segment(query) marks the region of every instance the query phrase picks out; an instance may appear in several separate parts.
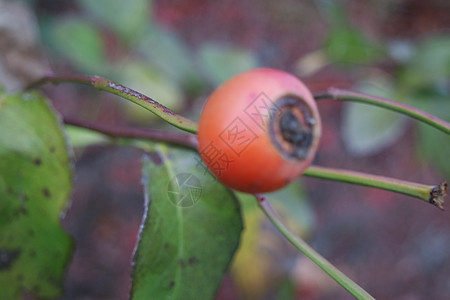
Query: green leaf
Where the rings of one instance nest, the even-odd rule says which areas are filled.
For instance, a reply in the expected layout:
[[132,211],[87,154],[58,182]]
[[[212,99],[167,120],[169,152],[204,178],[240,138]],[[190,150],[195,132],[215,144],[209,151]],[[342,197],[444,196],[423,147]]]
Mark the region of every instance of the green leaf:
[[371,63],[380,57],[383,53],[382,47],[369,39],[358,29],[350,26],[345,26],[341,27],[333,27],[325,43],[325,52],[330,61],[337,63],[352,63],[356,64],[363,63]]
[[329,24],[330,31],[325,39],[324,51],[330,62],[342,64],[353,64],[370,63],[381,57],[384,53],[384,47],[371,40],[357,27],[351,24],[342,4],[338,1],[328,0],[315,0],[318,9]]
[[238,245],[242,228],[242,223],[239,206],[234,194],[213,179],[209,174],[204,171],[197,155],[192,152],[173,149],[168,152],[163,148],[159,148],[157,154],[145,159],[143,168],[146,197],[149,205],[134,260],[135,264],[133,275],[132,299],[213,299]]
[[[345,103],[343,113],[342,132],[342,136],[347,149],[351,154],[358,156],[371,155],[376,153],[395,143],[405,131],[407,118],[397,113],[381,108],[358,103]],[[400,98],[385,78],[372,78],[360,86],[360,90],[366,93],[396,100],[400,100]]]
[[93,73],[103,72],[108,66],[105,57],[101,34],[96,27],[89,23],[80,19],[57,19],[46,27],[48,37],[52,46],[59,52],[59,54],[68,59],[79,69],[84,72]]
[[79,0],[80,4],[88,11],[93,14],[95,18],[114,30],[123,38],[128,41],[139,38],[139,37],[142,32],[144,27],[149,23],[152,1],[146,0],[129,0],[125,1],[121,0]]
[[66,207],[72,186],[72,177],[69,153],[60,126],[60,122],[43,97],[36,93],[13,95],[2,95],[0,99],[0,287],[0,299],[19,299],[22,292],[27,290],[37,297],[44,298],[54,298],[60,296],[65,268],[72,250],[72,240],[63,230],[60,225],[60,219]]
[[445,35],[431,37],[419,44],[414,55],[410,59],[399,79],[401,83],[414,88],[422,86],[433,85],[448,86],[450,82],[450,36],[443,36]]
[[210,44],[205,44],[200,50],[199,54],[201,66],[211,83],[217,86],[238,73],[251,69],[256,68],[258,64],[257,60],[253,53],[246,50],[235,47]]

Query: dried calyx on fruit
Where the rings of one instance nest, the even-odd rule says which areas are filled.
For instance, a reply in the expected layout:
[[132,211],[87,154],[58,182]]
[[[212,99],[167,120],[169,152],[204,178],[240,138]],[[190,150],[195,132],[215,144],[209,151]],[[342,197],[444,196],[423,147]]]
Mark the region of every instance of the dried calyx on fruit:
[[280,152],[288,158],[292,158],[301,160],[306,158],[310,150],[313,139],[313,127],[315,123],[315,120],[312,116],[310,110],[303,100],[294,96],[280,98],[275,104],[277,108],[271,116],[269,127],[271,137],[274,144],[278,148]]
[[199,121],[198,137],[199,141],[199,152],[205,164],[217,179],[229,187],[243,192],[254,193],[270,192],[284,187],[302,173],[310,164],[317,150],[321,132],[321,122],[315,101],[306,86],[297,77],[282,71],[264,68],[244,72],[230,79],[212,93],[205,105]]

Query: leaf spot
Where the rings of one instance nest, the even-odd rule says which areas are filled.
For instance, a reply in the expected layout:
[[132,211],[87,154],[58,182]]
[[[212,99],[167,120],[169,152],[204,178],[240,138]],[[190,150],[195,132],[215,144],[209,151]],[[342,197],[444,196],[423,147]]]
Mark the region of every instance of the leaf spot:
[[50,198],[51,196],[50,192],[48,188],[44,188],[43,190],[42,188],[42,192],[45,197]]
[[185,268],[186,266],[186,264],[183,259],[179,259],[179,264],[181,268]]
[[191,257],[187,259],[187,263],[185,260],[181,259],[179,259],[179,264],[181,268],[184,268],[188,266],[192,266],[198,263],[198,259],[195,257]]
[[14,213],[15,218],[16,217],[19,217],[21,215],[28,215],[28,211],[25,207],[21,206],[21,207],[17,209]]
[[10,195],[14,195],[14,191],[12,187],[8,186],[7,189],[7,193]]
[[175,286],[175,282],[173,281],[172,280],[169,284],[169,289],[171,289]]
[[43,163],[42,162],[41,158],[38,158],[34,159],[33,163],[37,166],[39,166]]
[[8,270],[11,266],[15,260],[17,260],[19,256],[21,251],[18,249],[12,250],[0,249],[0,271],[4,270]]
[[20,194],[19,195],[20,199],[22,203],[23,203],[27,202],[28,198],[26,194],[22,193]]
[[188,260],[188,264],[192,266],[193,265],[197,264],[198,263],[198,259],[195,257],[190,257]]

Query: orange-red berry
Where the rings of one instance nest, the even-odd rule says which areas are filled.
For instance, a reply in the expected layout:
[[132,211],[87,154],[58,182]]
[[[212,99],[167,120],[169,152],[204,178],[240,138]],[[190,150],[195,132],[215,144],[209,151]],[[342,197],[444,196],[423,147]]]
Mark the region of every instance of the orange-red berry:
[[274,191],[285,186],[301,174],[310,164],[317,150],[321,132],[321,121],[315,101],[307,87],[297,77],[282,71],[264,68],[244,72],[228,80],[211,94],[205,105],[199,121],[198,135],[200,156],[209,169],[220,182],[233,189],[249,193],[260,193]]

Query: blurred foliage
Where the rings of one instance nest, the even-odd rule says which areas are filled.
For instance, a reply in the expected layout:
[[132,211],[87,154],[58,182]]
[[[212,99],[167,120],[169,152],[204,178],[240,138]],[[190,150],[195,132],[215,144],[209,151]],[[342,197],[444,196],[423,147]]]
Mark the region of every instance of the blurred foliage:
[[[450,164],[448,161],[448,155],[450,147],[450,140],[446,134],[438,131],[431,127],[421,123],[418,128],[416,147],[417,152],[420,158],[425,162],[429,162],[446,177],[450,178]],[[439,89],[440,90],[431,90],[418,95],[415,102],[416,106],[432,113],[437,116],[446,120],[450,120],[450,91],[445,92]]]
[[143,57],[147,63],[154,66],[169,80],[174,82],[186,91],[186,95],[197,95],[204,87],[204,82],[200,75],[195,63],[196,58],[192,51],[179,35],[174,31],[168,29],[157,23],[147,27],[146,33],[138,43],[137,48],[139,55]]
[[[398,64],[398,76],[390,76],[378,70],[376,77],[368,77],[363,79],[357,84],[356,88],[364,92],[406,103],[449,121],[450,117],[450,36],[439,36],[428,37],[416,45],[410,44],[406,45],[393,42],[396,46],[389,48],[391,57],[395,59]],[[347,103],[343,121],[343,135],[350,152],[360,155],[371,155],[385,149],[400,139],[405,128],[405,118],[379,109],[353,103]],[[430,128],[418,130],[418,140],[416,147],[421,156],[432,162],[436,168],[442,171],[444,175],[449,176],[448,163],[444,158],[449,147],[435,147],[431,141],[437,141],[439,136],[444,144],[448,141],[441,133]],[[416,128],[425,128],[428,126],[421,124],[417,124]],[[369,74],[374,73],[372,69]],[[399,52],[398,47],[402,47]]]
[[0,0],[0,85],[4,85],[7,92],[16,92],[21,90],[31,81],[39,79],[48,72],[48,63],[45,58],[45,56],[40,50],[40,37],[38,33],[38,26],[33,14],[26,5],[19,2],[13,1]]
[[407,52],[412,54],[407,54],[402,60],[401,72],[399,78],[399,83],[403,85],[407,88],[416,91],[423,89],[440,90],[449,92],[450,70],[450,35],[437,34],[439,35],[429,36],[424,38],[416,45],[410,45],[411,49]]
[[255,56],[251,51],[240,49],[240,48],[214,44],[204,44],[199,51],[200,61],[200,65],[201,65],[205,75],[214,86],[218,86],[234,75],[241,72],[255,68],[258,66],[257,60]]
[[[368,38],[361,30],[350,23],[342,2],[329,0],[316,0],[317,7],[329,24],[329,31],[322,48],[304,57],[297,62],[298,72],[310,75],[328,65],[335,65],[346,71],[357,71],[360,79],[354,84],[354,89],[370,94],[388,98],[411,105],[450,121],[450,34],[440,33],[420,39],[417,43],[387,39],[376,41]],[[408,119],[403,116],[375,107],[354,103],[346,103],[343,111],[342,134],[345,145],[350,154],[358,156],[366,156],[376,154],[386,149],[400,139],[405,131]],[[434,166],[446,176],[450,176],[446,154],[448,147],[435,147],[433,142],[443,137],[437,130],[426,129],[426,125],[419,124],[414,128],[419,128],[418,133],[417,152],[420,156],[432,162]],[[382,63],[395,65],[395,73],[391,75],[383,71]],[[442,141],[448,144],[448,138]]]
[[331,28],[334,28],[330,32],[325,45],[325,53],[332,62],[341,63],[350,63],[354,64],[367,63],[371,63],[375,61],[375,59],[379,58],[381,54],[380,47],[374,42],[370,40],[359,30],[349,26],[337,27],[332,25]]
[[152,2],[147,0],[129,0],[125,1],[119,0],[98,0],[94,1],[86,0],[80,0],[78,1],[85,10],[98,22],[102,25],[114,31],[121,38],[126,42],[133,42],[139,38],[149,21],[150,12],[152,7]]
[[[207,89],[215,87],[228,78],[242,71],[257,67],[258,63],[256,57],[251,51],[229,44],[219,45],[205,44],[193,49],[174,31],[153,20],[151,0],[134,0],[130,2],[104,0],[100,1],[79,0],[82,12],[68,17],[51,15],[41,21],[42,33],[49,51],[69,62],[74,69],[82,73],[101,75],[123,83],[155,99],[174,110],[181,109],[186,99],[201,96]],[[155,118],[139,108],[127,103],[123,104],[131,122],[146,124]],[[116,37],[120,42],[115,41]]]
[[383,47],[371,39],[355,26],[350,23],[347,15],[341,2],[328,0],[316,0],[319,11],[323,14],[324,18],[328,23],[329,30],[324,45],[324,51],[329,60],[334,63],[343,64],[349,63],[354,64],[372,63],[383,56]]
[[[342,137],[347,149],[352,155],[359,156],[365,156],[377,153],[396,142],[402,136],[406,129],[406,117],[397,113],[388,111],[385,109],[358,103],[347,103],[344,108],[343,112],[342,131]],[[367,78],[365,82],[360,82],[356,89],[362,92],[399,101],[404,100],[402,96],[397,93],[391,83],[393,79],[384,74],[379,74]]]
[[[426,37],[412,49],[412,55],[406,58],[400,67],[400,72],[396,84],[397,89],[404,91],[410,104],[416,107],[439,117],[450,122],[450,34],[447,35],[439,35]],[[448,162],[448,151],[450,148],[450,140],[442,133],[422,124],[418,125],[418,139],[416,145],[417,152],[425,161],[429,161],[440,171],[447,177],[450,177],[450,165]]]
[[56,20],[47,24],[45,28],[49,37],[50,42],[57,52],[80,70],[87,73],[106,73],[108,70],[108,65],[102,41],[103,41],[102,35],[97,27],[78,18],[74,18]]
[[[286,293],[292,296],[283,279],[288,280],[294,260],[298,257],[298,253],[271,224],[259,208],[253,195],[238,193],[244,217],[244,229],[240,246],[234,258],[232,269],[233,277],[245,299],[259,299],[265,295],[271,294],[280,289],[280,293]],[[303,188],[297,181],[282,190],[266,194],[267,199],[271,202],[289,228],[295,233],[304,238],[308,236],[315,223],[311,206]]]
[[[164,105],[175,111],[180,111],[184,102],[184,94],[181,86],[175,81],[171,80],[155,67],[151,66],[145,66],[145,62],[140,62],[136,60],[123,62],[121,77],[122,77],[121,84],[138,91],[146,95],[150,95],[154,99],[163,99]],[[139,106],[127,101],[121,101],[120,105],[124,108],[124,112],[133,123],[138,123],[145,124],[152,120],[157,120],[158,117]]]

